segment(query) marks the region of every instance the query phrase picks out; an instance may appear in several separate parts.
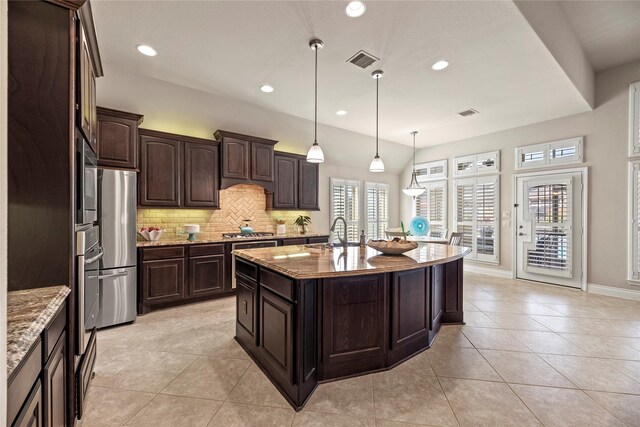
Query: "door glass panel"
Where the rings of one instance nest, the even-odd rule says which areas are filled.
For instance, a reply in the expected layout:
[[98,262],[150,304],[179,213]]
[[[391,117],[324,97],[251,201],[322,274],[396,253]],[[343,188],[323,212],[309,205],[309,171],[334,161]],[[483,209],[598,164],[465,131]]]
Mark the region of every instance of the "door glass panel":
[[570,246],[571,236],[571,216],[568,192],[569,188],[567,184],[560,184],[556,183],[528,187],[528,211],[533,227],[533,245],[526,250],[526,262],[528,267],[542,268],[553,274],[552,272],[570,272],[571,268]]

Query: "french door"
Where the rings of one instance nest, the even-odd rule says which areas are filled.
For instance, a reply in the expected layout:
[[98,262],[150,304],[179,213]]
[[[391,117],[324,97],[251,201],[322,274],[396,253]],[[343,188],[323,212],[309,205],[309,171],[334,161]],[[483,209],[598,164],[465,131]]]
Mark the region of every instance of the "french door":
[[516,276],[523,279],[532,280],[578,288],[582,287],[583,265],[583,172],[572,172],[516,177]]

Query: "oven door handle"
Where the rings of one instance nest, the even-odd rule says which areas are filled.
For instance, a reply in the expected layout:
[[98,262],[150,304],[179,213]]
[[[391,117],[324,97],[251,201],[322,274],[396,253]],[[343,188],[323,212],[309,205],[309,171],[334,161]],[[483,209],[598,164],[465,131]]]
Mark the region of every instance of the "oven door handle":
[[102,247],[99,247],[99,253],[95,256],[84,261],[85,265],[91,264],[103,258],[104,254],[104,251]]

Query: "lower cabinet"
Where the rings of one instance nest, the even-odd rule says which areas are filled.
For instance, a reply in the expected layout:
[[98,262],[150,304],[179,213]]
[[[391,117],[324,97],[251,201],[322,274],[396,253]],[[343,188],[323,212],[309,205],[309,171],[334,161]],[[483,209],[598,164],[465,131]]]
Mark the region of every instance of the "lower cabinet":
[[67,370],[66,361],[67,350],[66,341],[66,335],[63,333],[52,353],[43,371],[43,399],[45,403],[44,422],[44,427],[65,427],[67,424],[66,410],[67,404],[66,381]]
[[31,392],[22,410],[15,421],[13,427],[43,427],[43,401],[40,378],[38,379]]
[[227,277],[226,257],[224,244],[202,244],[200,245],[189,245],[140,248],[139,253],[140,276],[138,283],[139,288],[138,292],[139,296],[138,313],[143,314],[147,313],[155,307],[191,302],[197,299],[227,295],[231,290],[231,284]]
[[293,313],[294,311],[293,304],[262,287],[261,286],[259,297],[259,313],[260,318],[259,327],[259,341],[260,345],[259,350],[276,370],[272,374],[276,372],[289,382],[293,383]]
[[445,265],[436,265],[427,270],[431,272],[430,277],[430,300],[429,335],[430,339],[433,339],[439,330],[442,322],[442,318],[444,307],[444,298],[445,278],[444,274],[445,270]]

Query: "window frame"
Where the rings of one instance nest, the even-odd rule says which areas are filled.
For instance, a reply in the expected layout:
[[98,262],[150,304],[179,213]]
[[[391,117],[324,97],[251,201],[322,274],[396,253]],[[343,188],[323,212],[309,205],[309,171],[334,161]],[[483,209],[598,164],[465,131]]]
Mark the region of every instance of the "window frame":
[[[365,181],[364,185],[363,202],[362,208],[363,210],[363,221],[365,234],[367,239],[375,238],[369,235],[369,225],[370,225],[368,208],[369,202],[369,189],[373,188],[377,189],[376,194],[378,198],[378,205],[379,203],[379,192],[382,187],[387,191],[386,213],[385,220],[386,225],[385,230],[389,228],[390,202],[390,185],[385,182],[377,182]],[[379,231],[381,221],[378,219],[375,223]],[[375,239],[386,239],[386,234],[381,236],[376,236]]]
[[[416,164],[415,167],[417,174],[417,179],[418,183],[422,183],[429,182],[435,180],[439,180],[448,178],[448,162],[447,158],[442,160],[432,161],[419,164]],[[438,173],[432,173],[432,169],[437,167],[441,167],[443,168],[442,172]]]
[[[470,155],[457,157],[453,158],[453,169],[452,176],[455,177],[472,176],[476,175],[493,174],[500,172],[500,150],[492,151]],[[469,169],[460,171],[458,168],[458,164],[464,162],[469,162],[473,165]],[[493,159],[495,163],[491,166],[479,166],[478,163],[488,159]]]
[[628,251],[627,279],[630,284],[636,285],[640,285],[640,226],[640,159],[629,162],[628,171]]
[[[357,233],[359,236],[359,232],[362,228],[363,220],[363,208],[362,203],[363,199],[362,192],[362,183],[360,180],[339,178],[330,177],[330,192],[329,194],[330,208],[329,212],[330,216],[330,226],[336,218],[334,214],[334,199],[333,195],[335,186],[344,186],[349,185],[358,188],[358,196],[357,198],[358,206],[356,210],[358,218],[357,221]],[[334,242],[337,242],[337,236],[334,232]],[[347,224],[353,224],[353,221],[348,221],[346,217]]]
[[[472,227],[472,252],[466,257],[471,260],[485,263],[496,264],[500,264],[500,195],[500,174],[493,174],[493,175],[456,179],[454,180],[453,213],[453,226],[452,231],[457,231],[459,225]],[[493,219],[492,223],[494,231],[493,236],[493,255],[477,254],[477,239],[478,219],[477,198],[478,186],[487,183],[494,183],[494,194]],[[458,185],[473,185],[472,195],[473,205],[472,215],[473,219],[470,221],[461,221],[458,217]]]
[[448,180],[433,180],[435,181],[430,181],[423,184],[425,191],[422,195],[413,198],[412,203],[412,217],[417,216],[417,202],[419,198],[424,196],[428,197],[429,211],[429,215],[426,217],[429,221],[431,231],[434,227],[434,222],[431,218],[431,210],[430,205],[431,193],[434,187],[441,187],[443,191],[442,193],[443,221],[436,221],[435,224],[438,224],[438,229],[448,229]]
[[[519,170],[548,167],[560,165],[577,164],[584,163],[583,152],[584,140],[584,136],[569,138],[547,142],[520,146],[515,149],[515,169]],[[572,156],[553,158],[551,156],[552,151],[560,148],[564,148],[569,144],[573,144],[576,153]],[[523,162],[522,156],[528,154],[542,151],[543,156],[542,159]]]
[[636,157],[640,156],[640,81],[630,84],[629,91],[629,128],[628,157]]

